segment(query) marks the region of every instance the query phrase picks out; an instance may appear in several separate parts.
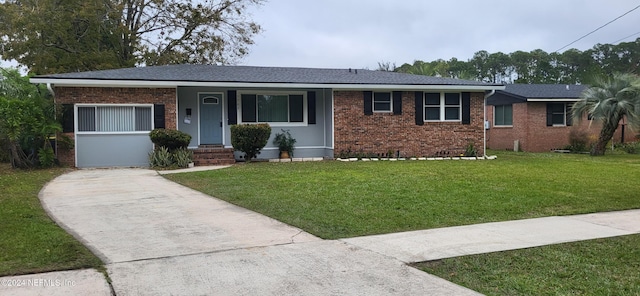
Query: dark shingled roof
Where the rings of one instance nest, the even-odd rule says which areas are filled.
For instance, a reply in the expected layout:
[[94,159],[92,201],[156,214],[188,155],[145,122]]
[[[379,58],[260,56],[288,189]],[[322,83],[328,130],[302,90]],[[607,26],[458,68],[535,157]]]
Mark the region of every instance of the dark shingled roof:
[[513,94],[525,98],[579,98],[581,94],[588,86],[584,85],[549,84],[507,84],[502,92]]
[[579,98],[582,92],[590,86],[584,85],[549,84],[506,84],[504,90],[499,90],[492,96],[488,98],[487,103],[489,105],[500,105],[526,102],[529,99],[541,99],[556,100],[560,101],[568,99],[575,99]]
[[269,83],[314,84],[371,84],[394,85],[445,85],[468,86],[499,86],[503,84],[487,84],[482,82],[390,72],[355,69],[328,69],[306,68],[268,67],[241,66],[190,65],[178,65],[155,66],[84,72],[35,76],[36,79],[57,79],[64,80],[68,79],[97,80],[161,81],[200,82]]

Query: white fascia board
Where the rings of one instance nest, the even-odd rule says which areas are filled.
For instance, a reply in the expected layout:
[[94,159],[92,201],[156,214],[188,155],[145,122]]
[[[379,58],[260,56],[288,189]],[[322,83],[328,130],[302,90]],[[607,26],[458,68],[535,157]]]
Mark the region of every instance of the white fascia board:
[[167,81],[148,81],[126,80],[104,80],[82,79],[66,79],[44,78],[30,78],[31,83],[51,84],[55,86],[74,87],[114,87],[137,88],[173,88],[177,86],[177,82]]
[[334,91],[347,90],[394,90],[417,91],[433,90],[444,91],[481,91],[500,90],[504,90],[505,86],[492,86],[470,85],[398,85],[376,84],[371,85],[359,84],[347,85],[339,84],[330,86]]
[[541,98],[539,99],[527,99],[528,102],[577,102],[582,100],[579,98]]
[[51,84],[55,86],[78,87],[123,87],[134,88],[138,87],[147,88],[172,88],[180,86],[216,87],[233,88],[330,88],[334,90],[368,90],[383,89],[387,90],[391,89],[396,90],[413,90],[417,91],[426,90],[455,90],[459,91],[464,90],[472,91],[497,90],[503,90],[505,86],[458,85],[404,85],[382,84],[308,84],[286,83],[256,83],[234,82],[200,82],[178,81],[148,81],[126,80],[103,80],[81,79],[30,78],[30,82],[34,83]]

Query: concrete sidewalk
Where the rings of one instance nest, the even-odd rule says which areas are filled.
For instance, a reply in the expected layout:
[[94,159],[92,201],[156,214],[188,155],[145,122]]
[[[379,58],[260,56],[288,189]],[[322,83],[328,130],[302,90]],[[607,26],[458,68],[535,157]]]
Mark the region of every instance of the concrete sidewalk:
[[[40,197],[44,207],[54,219],[105,261],[111,284],[98,272],[91,270],[68,271],[0,278],[0,295],[111,295],[192,295],[478,295],[475,292],[409,267],[405,263],[607,237],[640,233],[640,210],[509,221],[325,241],[275,220],[235,206],[166,180],[153,171],[138,169],[80,170],[56,178],[43,189]],[[7,283],[19,283],[24,285],[9,287]],[[50,285],[33,285],[44,282]]]
[[452,227],[344,239],[340,241],[392,257],[407,263],[419,262],[468,255],[517,249],[609,237],[640,233],[640,210],[623,211],[569,216],[559,216]]

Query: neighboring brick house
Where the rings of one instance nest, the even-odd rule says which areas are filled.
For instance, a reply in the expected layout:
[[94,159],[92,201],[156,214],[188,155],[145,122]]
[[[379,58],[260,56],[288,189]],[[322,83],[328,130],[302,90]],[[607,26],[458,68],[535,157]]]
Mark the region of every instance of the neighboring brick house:
[[[462,80],[367,70],[195,65],[170,65],[36,76],[30,80],[34,83],[46,83],[54,90],[56,103],[64,107],[64,133],[74,140],[75,150],[58,150],[58,157],[62,162],[79,167],[146,166],[152,146],[147,133],[157,127],[184,131],[193,137],[189,147],[199,153],[212,153],[216,150],[231,151],[230,126],[235,124],[265,122],[272,126],[272,136],[285,128],[297,139],[295,157],[331,157],[343,151],[383,154],[391,151],[402,156],[425,156],[458,154],[472,143],[480,155],[484,154],[484,119],[483,108],[486,94],[505,88],[501,85]],[[277,158],[278,150],[270,141],[258,157]],[[215,163],[215,159],[201,160],[202,164]]]
[[[520,151],[535,152],[546,152],[556,149],[562,149],[569,145],[569,137],[571,132],[581,131],[587,133],[587,138],[591,141],[595,140],[600,130],[600,125],[584,118],[579,125],[571,117],[571,105],[580,100],[580,95],[589,86],[581,85],[535,84],[508,84],[504,90],[499,90],[487,100],[486,110],[490,128],[487,132],[487,148],[499,150],[513,150],[517,145]],[[635,134],[626,127],[625,134],[625,141],[636,141]],[[623,121],[613,138],[614,142],[621,142]]]

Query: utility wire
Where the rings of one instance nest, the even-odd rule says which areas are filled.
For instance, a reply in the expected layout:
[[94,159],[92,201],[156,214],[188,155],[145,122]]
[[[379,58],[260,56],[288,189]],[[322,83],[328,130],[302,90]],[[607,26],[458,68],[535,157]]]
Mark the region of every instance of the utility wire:
[[561,50],[566,48],[579,41],[603,28],[619,19],[632,12],[639,8],[640,8],[640,4],[634,8],[621,15],[601,26],[570,43],[566,45],[555,51],[555,52],[559,52]]
[[619,42],[634,36],[640,34],[640,32],[637,32],[635,33],[620,39],[613,42],[611,43],[614,44],[615,44]]

